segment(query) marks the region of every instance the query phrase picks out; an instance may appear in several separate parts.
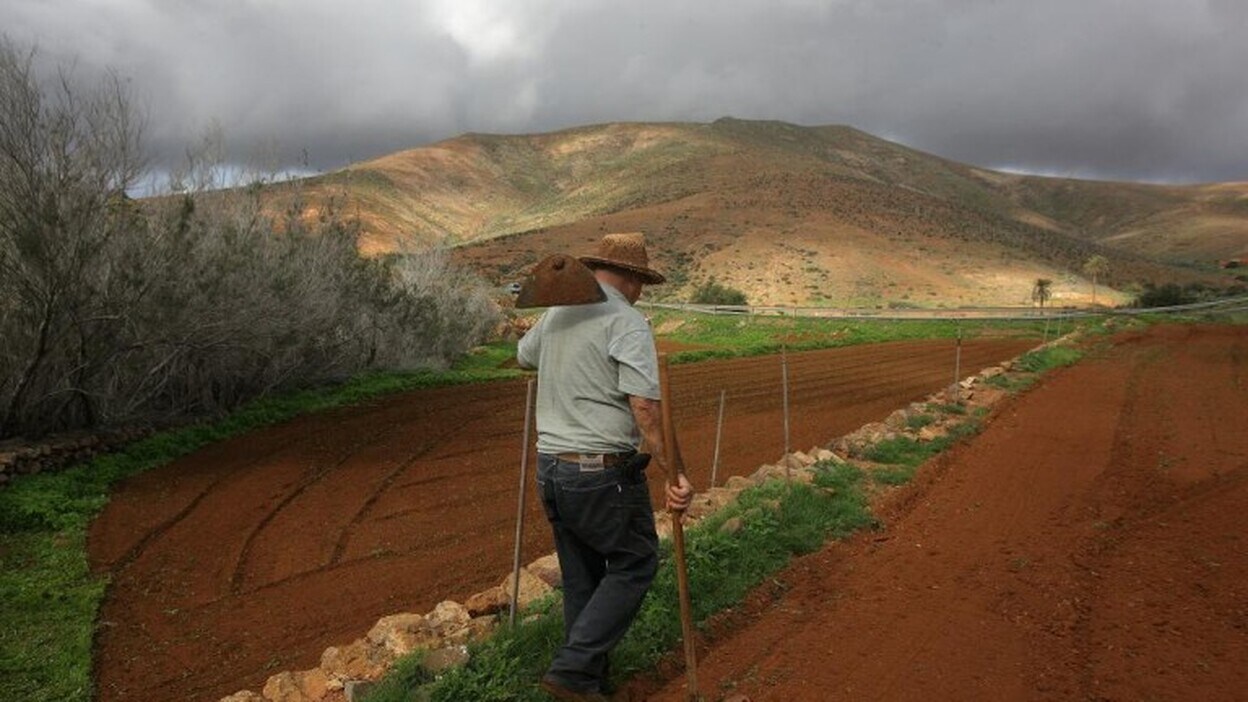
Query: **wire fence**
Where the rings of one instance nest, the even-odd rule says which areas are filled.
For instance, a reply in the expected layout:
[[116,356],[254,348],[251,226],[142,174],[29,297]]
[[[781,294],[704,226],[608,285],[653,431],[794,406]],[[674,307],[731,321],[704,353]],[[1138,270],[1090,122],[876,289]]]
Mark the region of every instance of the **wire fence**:
[[[685,442],[687,464],[706,465],[712,487],[721,484],[725,477],[810,446],[822,446],[866,423],[882,421],[887,414],[941,390],[950,390],[950,402],[960,398],[951,390],[967,377],[1036,346],[1041,341],[1033,336],[1031,342],[1005,337],[910,341],[902,354],[865,347],[786,352],[760,360],[769,368],[759,368],[760,358],[727,360],[720,363],[687,365],[673,383],[671,398],[679,429],[699,438]],[[722,444],[732,444],[730,465],[724,466]],[[756,462],[745,467],[744,455],[752,456]],[[698,478],[705,481],[708,475],[699,473]]]
[[1248,309],[1248,295],[1210,301],[1163,307],[1141,308],[1114,308],[1092,309],[1040,307],[976,307],[941,309],[904,308],[888,309],[866,308],[839,308],[808,306],[726,305],[712,305],[679,303],[637,302],[639,307],[674,310],[714,315],[748,315],[887,320],[958,320],[963,319],[1013,321],[1036,321],[1046,319],[1070,319],[1109,316],[1162,315],[1204,311],[1235,312]]

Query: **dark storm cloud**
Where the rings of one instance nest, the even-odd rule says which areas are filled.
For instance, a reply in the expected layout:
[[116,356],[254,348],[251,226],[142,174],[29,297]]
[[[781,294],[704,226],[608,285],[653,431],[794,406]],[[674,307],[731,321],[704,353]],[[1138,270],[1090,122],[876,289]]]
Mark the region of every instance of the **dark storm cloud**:
[[723,116],[777,119],[808,125],[842,123],[953,159],[993,167],[1085,177],[1183,181],[1248,180],[1248,4],[1238,0],[941,0],[744,1],[460,0],[330,2],[319,0],[5,0],[0,25],[13,40],[38,43],[44,55],[113,68],[131,79],[150,116],[150,143],[164,162],[174,159],[212,122],[220,124],[232,151],[290,167],[306,158],[310,167],[325,169],[470,131],[524,133],[616,120],[707,121]]

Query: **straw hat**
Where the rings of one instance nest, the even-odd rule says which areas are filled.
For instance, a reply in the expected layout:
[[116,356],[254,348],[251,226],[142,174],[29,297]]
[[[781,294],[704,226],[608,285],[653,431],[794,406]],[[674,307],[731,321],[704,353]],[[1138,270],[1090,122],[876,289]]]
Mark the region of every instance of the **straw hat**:
[[580,260],[591,268],[602,266],[617,268],[636,274],[644,283],[653,285],[665,282],[665,276],[650,268],[645,243],[644,234],[639,232],[606,234],[600,241],[596,251],[593,255],[580,256]]

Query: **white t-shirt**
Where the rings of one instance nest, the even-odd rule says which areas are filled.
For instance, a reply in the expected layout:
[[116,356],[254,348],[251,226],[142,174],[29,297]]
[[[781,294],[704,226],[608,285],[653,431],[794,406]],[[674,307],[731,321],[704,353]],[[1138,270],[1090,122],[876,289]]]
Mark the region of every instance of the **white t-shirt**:
[[608,300],[594,304],[550,308],[519,342],[517,357],[521,366],[539,369],[536,411],[538,437],[537,448],[540,453],[617,453],[636,449],[642,441],[628,401],[628,395],[660,400],[657,356],[652,331],[645,319],[615,287],[601,284]]

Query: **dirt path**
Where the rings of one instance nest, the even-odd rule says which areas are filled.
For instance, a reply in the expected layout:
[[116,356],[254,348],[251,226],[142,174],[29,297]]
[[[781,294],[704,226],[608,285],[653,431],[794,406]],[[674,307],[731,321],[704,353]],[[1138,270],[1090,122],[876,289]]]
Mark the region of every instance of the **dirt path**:
[[[1113,349],[1051,377],[995,414],[983,435],[925,466],[914,484],[886,499],[886,530],[829,547],[794,564],[767,592],[760,592],[703,654],[699,685],[710,701],[741,694],[750,700],[1244,700],[1248,692],[1248,541],[1243,524],[1248,507],[1248,329],[1223,327],[1163,327],[1120,338]],[[682,677],[651,694],[642,681],[634,692],[656,700],[684,700]]]
[[[245,687],[256,689],[275,671],[314,667],[325,647],[358,639],[380,616],[403,611],[426,612],[442,599],[464,597],[498,583],[511,567],[525,384],[516,382],[415,392],[300,419],[219,444],[122,484],[92,527],[89,544],[92,566],[113,578],[102,610],[96,664],[99,701],[213,700]],[[829,441],[937,389],[952,380],[953,347],[947,342],[905,342],[790,355],[792,446],[801,450]],[[728,391],[720,480],[777,459],[783,451],[779,358],[771,357],[673,367],[672,378],[676,420],[692,479],[704,487],[709,478],[720,389]],[[1022,352],[1034,342],[1017,339],[977,339],[965,344],[962,366],[967,374]],[[529,499],[523,549],[526,562],[553,549],[537,503]]]

